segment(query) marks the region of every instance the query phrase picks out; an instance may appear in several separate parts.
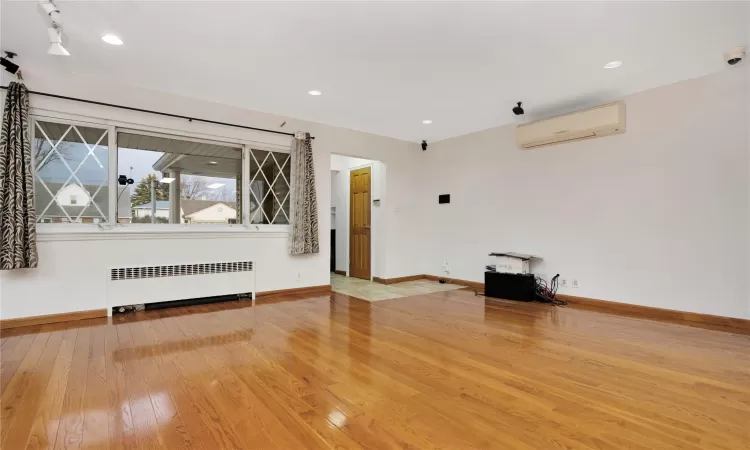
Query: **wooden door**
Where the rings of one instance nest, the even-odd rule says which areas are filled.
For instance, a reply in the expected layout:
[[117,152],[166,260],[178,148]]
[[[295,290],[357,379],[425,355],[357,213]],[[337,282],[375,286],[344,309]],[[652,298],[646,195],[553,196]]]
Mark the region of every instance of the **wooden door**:
[[369,280],[371,275],[371,210],[370,206],[371,198],[371,167],[350,171],[350,228],[349,251],[350,255],[349,270],[350,276]]

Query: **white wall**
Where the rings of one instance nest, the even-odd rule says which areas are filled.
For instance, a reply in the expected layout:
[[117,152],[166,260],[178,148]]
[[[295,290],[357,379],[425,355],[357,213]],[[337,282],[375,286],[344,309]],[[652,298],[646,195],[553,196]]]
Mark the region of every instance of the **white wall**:
[[[378,161],[337,155],[331,155],[331,169],[337,171],[334,176],[335,184],[331,184],[332,200],[336,210],[336,269],[348,272],[349,238],[349,231],[350,171],[367,166],[372,167],[371,180],[371,200],[380,199],[380,206],[371,205],[371,250],[372,256],[371,277],[386,277],[387,269],[384,256],[388,249],[386,243],[388,238],[387,215],[387,196],[386,168],[384,164]],[[419,259],[414,257],[411,269],[415,274],[419,269]]]
[[[349,231],[349,212],[347,204],[347,197],[349,194],[349,168],[340,169],[330,172],[334,175],[331,181],[331,205],[336,207],[336,213],[333,217],[333,221],[336,229],[336,270],[342,270],[348,273],[349,269],[348,257],[349,251],[346,236]],[[331,155],[331,164],[333,164],[333,157],[336,155]]]
[[[321,254],[297,258],[287,255],[285,234],[201,238],[104,240],[100,241],[39,241],[40,268],[0,273],[0,319],[103,308],[104,268],[126,264],[165,264],[214,259],[254,258],[258,263],[259,291],[329,284],[330,158],[331,152],[382,161],[387,168],[385,193],[382,197],[383,231],[381,258],[373,268],[375,275],[387,278],[423,273],[442,274],[441,261],[448,260],[452,277],[480,281],[490,251],[512,250],[540,254],[546,261],[537,270],[548,277],[556,272],[580,280],[581,288],[567,290],[568,294],[689,311],[750,318],[750,291],[748,284],[750,245],[749,145],[750,115],[748,111],[750,65],[626,97],[629,130],[622,135],[532,150],[518,150],[510,125],[430,144],[426,153],[416,144],[349,130],[123,86],[110,86],[52,71],[34,75],[30,89],[271,129],[286,121],[285,131],[306,130],[313,134],[320,228]],[[56,110],[246,140],[290,142],[284,137],[33,96],[32,107]],[[437,205],[437,194],[451,193],[451,205]]]
[[[408,178],[416,166],[419,149],[417,144],[351,130],[287,118],[124,86],[110,86],[51,69],[47,72],[34,74],[30,89],[63,95],[276,130],[282,122],[287,121],[284,131],[308,130],[315,138],[313,143],[318,204],[320,235],[320,254],[296,257],[287,254],[287,234],[260,235],[252,237],[235,235],[173,239],[131,238],[127,240],[61,241],[39,240],[40,265],[38,269],[0,273],[0,318],[5,319],[36,315],[106,308],[104,290],[106,268],[130,264],[164,264],[252,258],[257,261],[257,290],[262,291],[329,284],[330,218],[330,152],[373,158],[403,168],[388,175]],[[36,112],[56,111],[161,127],[167,130],[182,130],[209,136],[290,145],[290,137],[182,120],[37,96],[31,96],[31,106]],[[382,257],[387,276],[409,275],[419,265],[418,261],[403,262],[400,250],[418,216],[417,211],[406,207],[417,203],[416,192],[409,189],[394,191],[387,221],[395,227],[383,246]],[[393,186],[408,184],[408,180],[394,180]]]
[[334,191],[338,179],[337,176],[340,171],[331,170],[331,185],[330,183],[331,189],[331,212],[330,227],[332,230],[336,230],[335,210],[333,208],[337,205],[336,198],[336,194]]
[[[578,279],[581,288],[560,291],[580,296],[687,311],[750,318],[748,277],[749,213],[749,92],[750,67],[746,66],[625,97],[628,132],[620,135],[524,151],[516,147],[513,125],[499,127],[431,144],[421,164],[425,221],[424,272],[442,276],[442,262],[447,259],[452,277],[483,282],[483,268],[491,251],[515,251],[541,255],[545,261],[534,270],[549,277],[557,272],[569,280]],[[437,195],[451,193],[451,204],[438,206]]]
[[[746,43],[750,44],[750,6],[747,9],[747,38]],[[750,142],[750,113],[747,117],[746,131],[748,142]],[[749,318],[750,316],[750,294],[748,292],[746,310]],[[749,106],[750,104],[750,88],[746,90],[746,101]],[[750,77],[750,63],[749,65],[747,60],[742,63],[749,66],[744,68],[748,73],[747,77]],[[750,262],[748,265],[748,271],[746,275],[746,279],[750,280]],[[747,250],[749,256],[750,254],[750,239],[748,239],[748,245]],[[750,157],[748,163],[748,172],[750,172]],[[750,216],[750,203],[748,203],[748,212]],[[748,234],[750,234],[750,229],[748,229]],[[750,195],[748,199],[750,202]],[[750,223],[750,218],[748,220]]]

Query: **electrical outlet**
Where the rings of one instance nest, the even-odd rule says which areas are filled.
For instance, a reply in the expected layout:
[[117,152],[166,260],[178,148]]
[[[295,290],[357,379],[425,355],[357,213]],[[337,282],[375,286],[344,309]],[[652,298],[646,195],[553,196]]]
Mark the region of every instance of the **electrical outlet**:
[[563,278],[562,280],[561,278],[559,283],[560,287],[562,287],[567,288],[568,286],[567,279]]
[[577,279],[573,279],[572,282],[572,286],[573,288],[577,288],[579,287],[579,283]]

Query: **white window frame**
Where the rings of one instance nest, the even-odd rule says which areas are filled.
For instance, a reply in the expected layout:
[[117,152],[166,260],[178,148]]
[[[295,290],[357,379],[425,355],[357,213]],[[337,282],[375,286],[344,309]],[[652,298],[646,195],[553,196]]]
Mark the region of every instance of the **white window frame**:
[[[259,199],[261,203],[270,193],[280,204],[280,209],[271,220],[275,220],[281,211],[287,218],[288,222],[291,222],[291,209],[292,201],[291,196],[292,192],[291,181],[291,153],[286,153],[288,156],[285,164],[280,164],[273,154],[275,152],[269,152],[263,162],[270,156],[281,172],[272,181],[267,178],[263,172],[259,169],[255,176],[251,179],[249,170],[250,164],[250,157],[259,166],[261,164],[255,156],[250,154],[253,149],[249,149],[244,156],[249,164],[243,164],[243,167],[247,166],[248,170],[247,189],[243,191],[243,195],[246,191],[248,196],[247,203],[247,208],[244,208],[244,195],[243,198],[243,211],[247,211],[248,216],[247,220],[242,220],[252,226],[266,226],[275,224],[249,224],[250,219],[259,213],[256,212],[252,217],[249,216],[249,204],[251,192],[250,183],[254,181],[260,181],[265,180],[268,185],[268,192]],[[279,177],[285,180],[289,188],[289,194],[280,200],[273,191],[273,185],[278,181]],[[288,181],[283,173],[283,167],[290,166],[290,178]],[[289,216],[283,211],[283,205],[287,200],[289,203]],[[260,205],[260,213],[261,217],[265,216],[267,220],[268,217],[262,209],[262,205]],[[262,178],[257,175],[261,174]],[[282,226],[290,226],[286,224]]]
[[[145,124],[98,118],[63,112],[31,108],[30,112],[31,142],[34,141],[38,121],[106,129],[108,133],[109,165],[109,198],[108,221],[97,224],[69,223],[36,223],[38,233],[44,241],[46,235],[53,240],[56,235],[61,236],[76,234],[79,238],[86,239],[84,235],[99,236],[103,234],[116,235],[136,234],[171,235],[177,233],[181,235],[194,235],[203,237],[215,234],[289,234],[290,224],[249,224],[250,195],[249,188],[251,149],[291,154],[291,145],[281,145],[206,134]],[[117,132],[139,133],[154,136],[240,148],[242,153],[242,224],[117,224],[117,195],[118,157]],[[291,194],[289,200],[291,218],[293,213]],[[33,177],[36,181],[36,170]]]
[[[94,128],[107,130],[108,160],[108,176],[109,202],[107,214],[108,218],[106,223],[111,223],[113,206],[112,204],[113,198],[111,186],[112,181],[112,145],[114,140],[112,135],[114,128],[100,123],[80,121],[73,118],[69,119],[65,119],[53,117],[46,117],[30,114],[30,120],[31,132],[30,141],[32,144],[36,141],[37,126],[38,121],[77,126]],[[51,223],[37,222],[37,230],[42,233],[48,230],[65,229],[72,231],[81,231],[98,229],[100,224],[68,223]],[[36,169],[37,163],[32,153],[32,161],[34,181],[35,197],[37,199],[36,190]]]

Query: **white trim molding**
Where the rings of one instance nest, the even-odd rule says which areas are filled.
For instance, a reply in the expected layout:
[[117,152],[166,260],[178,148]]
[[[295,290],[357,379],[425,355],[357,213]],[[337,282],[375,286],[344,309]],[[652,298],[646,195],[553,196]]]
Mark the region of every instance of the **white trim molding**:
[[223,239],[268,238],[287,239],[289,232],[276,230],[261,230],[251,231],[246,229],[204,230],[183,230],[178,233],[167,230],[159,231],[151,230],[138,230],[117,228],[109,230],[46,230],[37,234],[37,242],[69,241],[98,241],[109,240],[182,239]]
[[[252,149],[290,153],[293,136],[284,136],[289,144],[282,144],[275,142],[225,136],[220,134],[209,133],[186,129],[152,125],[153,121],[145,120],[136,122],[120,120],[112,118],[100,118],[69,112],[65,112],[36,107],[32,107],[29,114],[43,120],[54,121],[75,122],[82,126],[107,127],[116,127],[120,131],[135,133],[152,133],[150,135],[191,140],[195,142],[201,142],[240,148],[246,145]],[[279,141],[275,134],[273,139]]]

